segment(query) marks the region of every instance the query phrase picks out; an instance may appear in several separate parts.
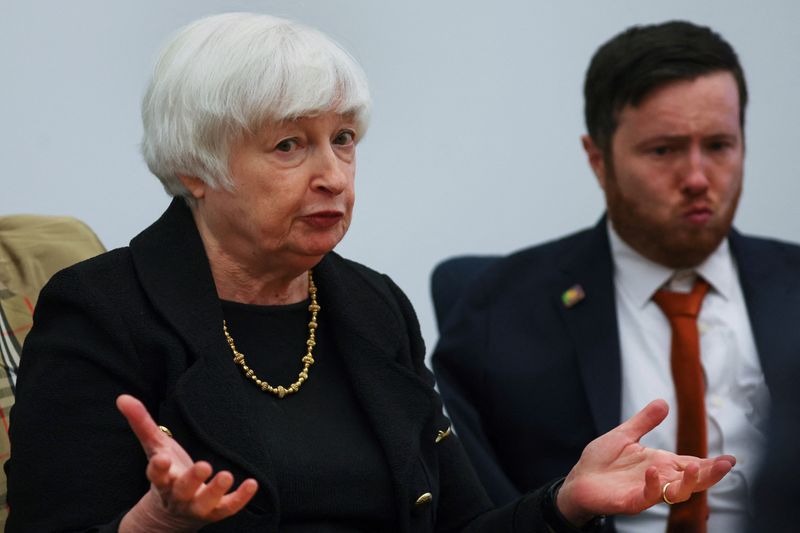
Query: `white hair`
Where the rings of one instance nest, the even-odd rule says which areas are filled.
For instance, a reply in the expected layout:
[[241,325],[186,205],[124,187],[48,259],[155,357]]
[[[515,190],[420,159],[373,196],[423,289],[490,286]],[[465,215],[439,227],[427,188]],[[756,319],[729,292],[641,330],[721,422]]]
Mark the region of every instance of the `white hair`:
[[300,118],[331,110],[340,113],[354,115],[359,138],[363,136],[368,125],[370,98],[366,78],[360,66],[345,50],[321,32],[288,20],[261,14],[230,13],[200,19],[178,31],[162,50],[142,104],[143,135],[142,152],[149,168],[161,181],[168,194],[182,197],[192,205],[193,198],[177,176],[182,175],[200,178],[211,186],[232,186],[228,168],[229,147],[246,132],[256,132],[267,123]]

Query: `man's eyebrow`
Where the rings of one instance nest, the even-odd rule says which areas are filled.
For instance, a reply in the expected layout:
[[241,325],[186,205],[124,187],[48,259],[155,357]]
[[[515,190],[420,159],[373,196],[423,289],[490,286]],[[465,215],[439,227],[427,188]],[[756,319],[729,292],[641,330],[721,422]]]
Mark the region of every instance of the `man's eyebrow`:
[[639,139],[634,146],[638,147],[660,143],[666,143],[685,142],[689,140],[691,136],[680,134],[681,135],[663,134],[659,134]]

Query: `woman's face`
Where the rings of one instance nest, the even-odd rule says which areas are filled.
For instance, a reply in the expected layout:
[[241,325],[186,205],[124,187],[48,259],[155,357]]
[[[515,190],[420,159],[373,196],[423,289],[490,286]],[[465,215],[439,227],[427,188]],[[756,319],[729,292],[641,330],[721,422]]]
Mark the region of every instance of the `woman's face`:
[[184,180],[192,193],[198,200],[195,216],[211,259],[222,257],[245,267],[265,267],[309,268],[340,242],[349,227],[354,200],[356,126],[352,116],[327,111],[316,116],[266,125],[259,133],[246,136],[230,148],[229,167],[234,190],[214,189],[195,179]]

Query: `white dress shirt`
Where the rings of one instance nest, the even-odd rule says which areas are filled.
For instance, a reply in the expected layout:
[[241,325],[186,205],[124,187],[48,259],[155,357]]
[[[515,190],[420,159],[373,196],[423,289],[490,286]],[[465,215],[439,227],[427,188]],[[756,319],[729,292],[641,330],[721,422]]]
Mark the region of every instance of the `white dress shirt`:
[[[625,243],[609,224],[608,230],[614,266],[615,293],[621,353],[622,387],[622,420],[629,418],[653,399],[664,398],[672,410],[664,422],[641,440],[641,444],[674,452],[676,448],[676,398],[670,367],[671,329],[668,321],[651,297],[663,285],[675,291],[689,292],[698,274],[711,285],[702,305],[698,320],[702,363],[706,387],[705,395],[708,455],[732,454],[737,458],[737,465],[722,481],[708,491],[710,513],[708,531],[730,533],[743,530],[750,511],[749,490],[752,486],[765,440],[764,433],[769,404],[769,398],[735,264],[726,239],[698,268],[687,271],[675,271],[646,259]],[[619,533],[664,533],[670,508],[665,504],[659,504],[636,516],[618,516],[615,520]]]

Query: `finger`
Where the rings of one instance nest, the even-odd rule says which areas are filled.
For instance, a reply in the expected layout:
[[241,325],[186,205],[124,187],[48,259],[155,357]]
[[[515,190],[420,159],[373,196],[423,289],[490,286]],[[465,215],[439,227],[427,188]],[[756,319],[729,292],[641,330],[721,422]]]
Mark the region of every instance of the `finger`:
[[204,461],[198,461],[176,478],[172,486],[171,497],[176,501],[186,503],[192,502],[204,481],[211,475],[212,471],[210,464]]
[[[701,477],[701,482],[711,474],[712,470],[717,469],[714,474],[715,477],[721,473],[720,480],[736,463],[736,458],[730,455],[723,455],[714,458],[704,459],[700,459],[690,456],[680,456],[677,463],[680,470],[690,463],[699,461]],[[717,478],[714,482],[718,481]]]
[[149,481],[159,489],[169,488],[174,480],[170,474],[171,460],[167,455],[157,454],[150,459],[146,471],[146,475]]
[[168,438],[160,431],[145,407],[139,400],[129,395],[124,394],[117,397],[116,404],[118,409],[126,419],[129,425],[137,437],[148,456],[152,454],[157,446],[164,441],[161,440]]
[[734,456],[730,455],[721,455],[714,458],[712,459],[716,462],[728,462],[732,468],[736,463],[736,459]]
[[213,511],[220,503],[221,499],[231,487],[233,483],[233,475],[226,471],[221,471],[214,476],[207,484],[198,491],[192,506],[194,510],[203,516]]
[[719,460],[714,462],[709,479],[713,479],[713,483],[717,482],[730,472],[734,465],[726,460]]
[[255,494],[258,488],[258,483],[253,479],[247,479],[232,493],[223,496],[213,515],[213,520],[219,520],[237,513],[250,501]]
[[667,404],[664,400],[658,399],[651,402],[640,411],[615,429],[622,433],[634,442],[638,442],[640,438],[656,427],[664,420],[668,413],[669,409]]
[[705,490],[717,483],[732,469],[733,465],[727,458],[718,458],[710,463],[710,467],[701,468],[698,483],[698,490]]
[[[683,470],[683,475],[678,483],[675,484],[676,490],[673,497],[668,496],[670,501],[681,502],[689,499],[692,495],[692,493],[703,489],[698,487],[697,484],[700,479],[700,465],[696,463],[689,463]],[[669,488],[673,488],[671,484]]]
[[658,502],[661,498],[662,483],[658,471],[658,467],[652,466],[645,471],[645,486],[643,492],[643,497],[647,507],[648,507]]
[[736,465],[736,458],[731,455],[722,455],[710,458],[700,459],[694,456],[686,455],[676,456],[677,463],[681,469],[686,465],[692,462],[700,461],[701,469],[711,468],[715,462],[725,462],[729,463],[731,467]]

